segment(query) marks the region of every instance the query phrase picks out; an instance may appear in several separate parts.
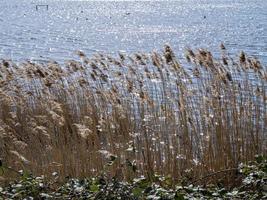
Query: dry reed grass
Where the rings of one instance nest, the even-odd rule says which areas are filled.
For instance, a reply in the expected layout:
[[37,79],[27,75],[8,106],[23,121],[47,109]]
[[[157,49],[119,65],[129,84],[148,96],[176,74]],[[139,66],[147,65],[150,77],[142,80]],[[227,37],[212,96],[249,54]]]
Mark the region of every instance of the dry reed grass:
[[0,155],[4,164],[15,169],[29,170],[36,174],[50,174],[57,170],[60,175],[76,177],[95,176],[103,173],[129,180],[142,174],[151,179],[157,174],[171,177],[173,183],[180,182],[182,177],[188,181],[199,178],[213,172],[236,167],[238,163],[252,160],[255,154],[266,154],[266,125],[267,121],[266,104],[266,86],[267,74],[266,69],[257,59],[249,57],[242,51],[237,62],[227,54],[225,47],[221,45],[222,57],[216,60],[209,51],[202,49],[194,51],[189,48],[186,52],[187,64],[181,65],[170,47],[166,45],[162,53],[143,54],[139,53],[129,56],[120,53],[118,58],[100,54],[87,58],[83,52],[77,52],[80,61],[70,60],[63,66],[55,62],[40,64],[29,62],[18,64],[3,59],[0,65]]

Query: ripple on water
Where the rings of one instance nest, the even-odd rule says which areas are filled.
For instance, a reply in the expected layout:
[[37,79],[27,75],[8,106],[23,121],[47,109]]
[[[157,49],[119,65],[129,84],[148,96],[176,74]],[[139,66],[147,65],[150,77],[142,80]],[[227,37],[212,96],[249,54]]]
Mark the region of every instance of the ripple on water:
[[73,57],[73,52],[78,49],[86,50],[88,55],[96,51],[113,52],[124,50],[128,52],[143,51],[150,51],[154,49],[161,49],[165,43],[170,43],[175,50],[182,50],[186,47],[206,47],[216,52],[219,44],[223,41],[231,52],[243,50],[261,58],[266,63],[266,52],[267,41],[266,31],[267,23],[267,1],[255,0],[256,1],[244,0],[233,1],[227,0],[220,0],[216,1],[210,0],[201,1],[193,0],[186,0],[163,2],[104,2],[80,1],[76,2],[70,1],[48,1],[49,10],[43,9],[35,10],[35,4],[25,0],[15,1],[0,1],[0,44],[1,48],[0,57],[10,57],[14,59],[39,58],[40,56],[60,60]]

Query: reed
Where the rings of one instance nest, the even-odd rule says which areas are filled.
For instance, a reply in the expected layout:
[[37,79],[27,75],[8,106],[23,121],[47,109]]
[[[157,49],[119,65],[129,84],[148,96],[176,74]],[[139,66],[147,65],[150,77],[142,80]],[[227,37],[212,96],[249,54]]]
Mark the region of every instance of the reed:
[[[18,64],[8,60],[1,60],[0,67],[0,155],[4,164],[14,169],[28,170],[36,174],[48,175],[57,170],[62,177],[68,176],[75,177],[97,176],[103,174],[123,180],[131,180],[142,175],[152,180],[157,174],[170,177],[173,184],[183,181],[189,182],[215,172],[227,169],[236,168],[239,163],[253,160],[255,155],[266,155],[267,140],[266,85],[267,75],[266,68],[256,59],[248,56],[242,51],[239,58],[234,59],[229,56],[224,45],[221,45],[221,58],[215,58],[207,49],[186,50],[186,60],[178,61],[170,46],[166,45],[162,52],[153,52],[149,54],[138,53],[131,55],[120,54],[116,57],[101,54],[97,54],[89,58],[82,52],[76,52],[81,60],[71,60],[62,65],[55,62],[49,62],[45,64],[26,62]],[[211,177],[211,181],[217,181],[222,178],[230,183],[235,175],[229,171],[229,176]]]

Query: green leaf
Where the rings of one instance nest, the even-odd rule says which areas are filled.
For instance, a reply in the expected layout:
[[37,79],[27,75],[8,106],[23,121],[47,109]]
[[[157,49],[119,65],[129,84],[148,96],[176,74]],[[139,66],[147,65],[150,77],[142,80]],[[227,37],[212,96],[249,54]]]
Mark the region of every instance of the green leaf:
[[93,184],[91,185],[90,186],[90,191],[94,193],[99,191],[99,186],[97,184]]
[[144,189],[143,189],[139,187],[135,188],[132,190],[132,191],[134,195],[134,196],[139,197],[142,195]]
[[144,189],[148,187],[150,184],[149,180],[145,179],[140,180],[138,183],[137,181],[138,187],[139,187]]
[[260,155],[257,155],[255,156],[256,162],[260,164],[261,163],[264,161],[264,157]]
[[174,199],[177,200],[185,200],[184,195],[179,193],[176,193]]

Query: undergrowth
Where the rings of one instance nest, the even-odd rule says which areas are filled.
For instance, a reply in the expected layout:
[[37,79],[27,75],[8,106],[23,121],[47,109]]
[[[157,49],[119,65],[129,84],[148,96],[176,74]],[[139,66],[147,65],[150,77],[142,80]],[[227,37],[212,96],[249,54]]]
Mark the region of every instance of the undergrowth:
[[[120,199],[125,200],[152,199],[164,200],[205,199],[255,199],[255,200],[267,198],[267,162],[266,157],[257,156],[256,161],[250,162],[246,165],[244,164],[240,164],[236,172],[236,178],[240,179],[239,184],[232,188],[228,188],[227,186],[221,184],[207,185],[195,185],[191,184],[187,185],[176,185],[172,186],[169,180],[169,177],[155,176],[153,182],[144,177],[136,178],[129,182],[120,181],[116,177],[110,178],[105,177],[105,175],[93,178],[75,179],[67,177],[63,184],[58,184],[58,175],[55,171],[53,174],[54,179],[47,180],[45,176],[35,177],[33,175],[22,172],[20,178],[14,182],[10,182],[8,186],[4,187],[0,187],[0,199],[74,199],[86,199],[113,200]],[[201,177],[204,179],[207,177]]]

